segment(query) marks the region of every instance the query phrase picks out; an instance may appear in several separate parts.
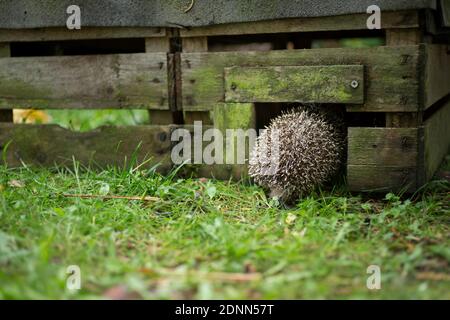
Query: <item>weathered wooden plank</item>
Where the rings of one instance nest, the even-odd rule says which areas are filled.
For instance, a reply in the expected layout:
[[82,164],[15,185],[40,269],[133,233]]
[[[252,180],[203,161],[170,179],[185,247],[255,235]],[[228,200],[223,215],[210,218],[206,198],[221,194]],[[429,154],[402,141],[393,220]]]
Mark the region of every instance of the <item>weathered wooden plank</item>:
[[450,94],[450,53],[448,45],[426,45],[426,60],[424,82],[423,92],[424,98],[424,109],[428,108],[444,97]]
[[[197,28],[182,29],[180,33],[182,37],[215,36],[228,35],[255,34],[286,33],[297,32],[336,31],[349,30],[367,30],[367,14],[353,14],[351,15],[343,15],[327,17],[311,18],[298,18],[279,20],[274,20],[228,24],[223,24]],[[412,28],[419,27],[419,13],[416,11],[402,11],[398,12],[383,12],[382,21],[382,29],[399,28]]]
[[212,125],[211,112],[207,111],[201,111],[195,112],[187,111],[185,112],[184,113],[184,123],[188,125],[193,125],[195,121],[201,121],[203,125]]
[[[224,163],[215,165],[209,169],[205,166],[202,166],[202,172],[206,171],[210,171],[214,177],[221,179],[228,179],[231,177],[238,180],[248,176],[248,161],[250,153],[256,138],[256,131],[251,129],[256,129],[256,111],[254,103],[220,103],[214,106],[213,113],[213,118],[214,128],[219,129],[222,133],[224,138],[223,143],[224,149],[223,153],[224,157]],[[238,132],[233,131],[236,136],[229,134],[230,130],[239,129],[245,137],[245,141],[241,141],[237,138]]]
[[170,155],[171,147],[170,135],[173,127],[167,126],[140,126],[118,127],[102,127],[90,132],[73,132],[55,125],[26,125],[0,124],[0,149],[2,149],[11,141],[6,151],[6,161],[9,166],[20,166],[24,163],[43,166],[64,165],[72,165],[73,157],[85,165],[91,165],[95,167],[105,167],[110,165],[123,166],[126,161],[130,162],[134,154],[139,164],[146,159],[152,158],[148,166],[161,162],[163,170],[171,167]]
[[414,167],[417,165],[418,149],[418,128],[352,128],[348,128],[348,165],[364,165],[383,166]]
[[426,182],[432,178],[436,171],[442,163],[443,160],[450,150],[450,102],[448,102],[438,110],[432,117],[425,121],[424,128],[424,170],[421,178]]
[[113,27],[109,28],[103,27],[84,27],[80,30],[70,30],[66,28],[49,28],[27,29],[0,29],[0,42],[23,42],[46,41],[80,40],[99,39],[135,38],[164,37],[167,31],[163,28],[144,27],[140,28],[118,27]]
[[417,186],[418,161],[419,159],[420,129],[416,128],[349,128],[348,133],[347,180],[349,187],[352,191],[368,191],[385,192],[392,191],[397,192],[404,191],[413,192]]
[[405,29],[392,29],[386,31],[386,44],[389,46],[399,46],[412,45],[416,45],[421,43],[423,37],[421,29],[417,28]]
[[170,50],[170,37],[166,37],[162,38],[145,38],[145,53],[159,52],[163,52],[167,53],[167,58],[168,90],[169,108],[172,110],[149,110],[149,120],[150,124],[155,125],[169,125],[175,123],[174,115],[172,109],[176,102],[174,100],[174,82],[173,55],[169,54]]
[[[417,27],[416,28],[400,29],[390,29],[386,31],[386,46],[395,46],[416,45],[420,44],[424,38],[422,30]],[[422,123],[422,115],[420,112],[412,113],[398,113],[390,112],[386,114],[386,127],[402,128],[409,127],[416,127]]]
[[349,66],[339,65],[337,66],[312,66],[290,67],[271,67],[249,68],[237,67],[225,68],[225,102],[259,102],[263,103],[276,102],[324,103],[341,103],[364,104],[364,67],[360,65]]
[[176,123],[174,122],[173,113],[169,110],[149,110],[149,121],[151,125],[168,125]]
[[412,128],[420,126],[422,123],[422,113],[418,112],[412,113],[386,113],[386,127],[389,128]]
[[347,165],[347,179],[348,187],[351,191],[362,192],[414,192],[416,189],[416,181],[417,167],[395,167],[383,166],[361,165]]
[[191,38],[183,38],[182,41],[182,48],[183,52],[204,52],[208,51],[208,44],[207,37],[193,37]]
[[126,54],[83,56],[67,56],[0,59],[0,108],[33,108],[38,109],[61,108],[122,108],[145,109],[169,109],[168,99],[167,58],[167,53],[144,53],[142,54]]
[[364,104],[349,106],[346,110],[354,112],[411,112],[418,111],[419,105],[419,85],[418,64],[420,52],[419,46],[405,46],[403,47],[382,47],[362,49],[351,49],[345,48],[274,51],[266,52],[245,52],[185,53],[181,54],[183,105],[183,110],[211,110],[212,106],[225,100],[225,89],[224,68],[241,66],[246,67],[295,66],[355,65],[363,65],[365,69],[366,95]]
[[162,37],[158,38],[146,38],[145,41],[145,52],[149,53],[154,52],[166,52],[166,53],[170,52],[170,38],[166,37],[162,38]]

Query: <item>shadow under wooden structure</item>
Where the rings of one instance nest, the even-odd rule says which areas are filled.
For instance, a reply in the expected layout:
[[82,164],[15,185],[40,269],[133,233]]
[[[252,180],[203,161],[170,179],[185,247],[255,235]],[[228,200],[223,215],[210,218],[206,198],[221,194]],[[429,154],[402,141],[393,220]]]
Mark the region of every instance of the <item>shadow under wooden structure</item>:
[[[347,182],[352,191],[415,191],[431,178],[450,148],[450,1],[378,1],[381,11],[382,30],[367,30],[369,1],[238,1],[194,1],[190,0],[114,2],[104,1],[79,1],[82,12],[82,30],[68,30],[65,26],[69,1],[43,1],[3,1],[0,5],[0,148],[6,149],[6,160],[11,167],[29,163],[41,165],[68,164],[74,157],[87,164],[120,165],[135,155],[140,160],[150,156],[166,170],[173,166],[170,159],[171,133],[178,128],[188,128],[191,133],[195,121],[221,129],[261,128],[280,113],[285,103],[313,103],[345,111],[348,123]],[[16,108],[52,109],[149,109],[151,122],[148,126],[100,128],[88,133],[73,132],[54,125],[21,125],[12,123],[12,111]],[[199,173],[224,178],[245,176],[245,165],[203,165]],[[344,41],[351,38],[376,39],[378,44],[369,48],[345,48]]]

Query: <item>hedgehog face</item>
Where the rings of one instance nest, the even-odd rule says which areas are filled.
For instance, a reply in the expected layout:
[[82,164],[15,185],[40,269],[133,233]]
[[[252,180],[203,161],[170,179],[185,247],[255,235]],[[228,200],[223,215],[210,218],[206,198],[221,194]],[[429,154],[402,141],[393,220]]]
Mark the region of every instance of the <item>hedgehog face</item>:
[[[270,190],[272,196],[276,196],[286,202],[291,202],[308,193],[328,180],[332,178],[341,165],[344,146],[343,130],[340,122],[317,108],[309,110],[305,107],[300,107],[284,114],[275,119],[258,138],[250,159],[249,173],[256,183]],[[278,163],[276,171],[268,172],[268,159],[277,159]],[[277,136],[278,142],[273,138]],[[276,152],[278,157],[273,157]]]

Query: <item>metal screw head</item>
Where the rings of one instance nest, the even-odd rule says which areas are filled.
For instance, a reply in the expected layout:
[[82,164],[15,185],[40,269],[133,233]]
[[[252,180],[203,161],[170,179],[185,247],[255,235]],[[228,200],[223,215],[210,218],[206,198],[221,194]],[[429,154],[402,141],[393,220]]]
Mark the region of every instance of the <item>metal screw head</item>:
[[351,87],[354,89],[358,88],[359,86],[359,82],[357,80],[353,80],[351,83]]

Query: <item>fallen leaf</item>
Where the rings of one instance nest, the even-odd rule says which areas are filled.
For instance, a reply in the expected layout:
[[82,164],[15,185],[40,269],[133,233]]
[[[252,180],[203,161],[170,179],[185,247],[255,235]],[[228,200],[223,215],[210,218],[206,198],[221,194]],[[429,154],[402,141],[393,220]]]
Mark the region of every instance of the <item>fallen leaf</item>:
[[295,222],[297,218],[297,216],[291,213],[289,213],[285,220],[286,224],[291,225],[293,225]]
[[11,187],[16,188],[23,188],[25,187],[25,183],[21,181],[17,180],[13,180],[9,181],[8,185]]

